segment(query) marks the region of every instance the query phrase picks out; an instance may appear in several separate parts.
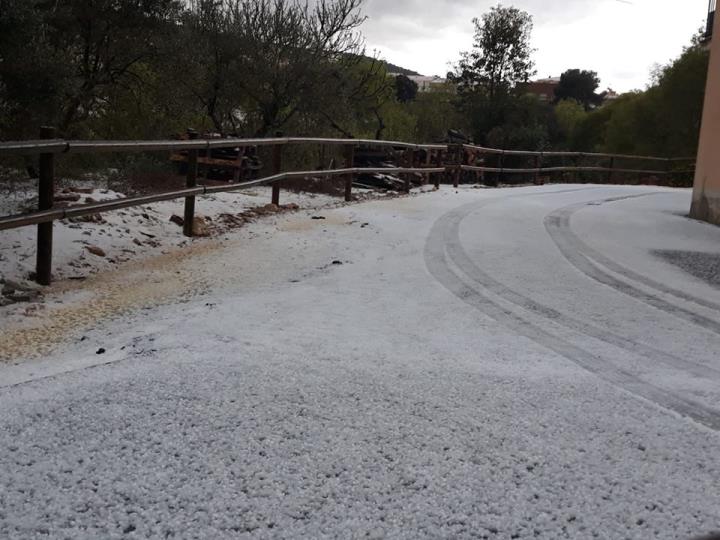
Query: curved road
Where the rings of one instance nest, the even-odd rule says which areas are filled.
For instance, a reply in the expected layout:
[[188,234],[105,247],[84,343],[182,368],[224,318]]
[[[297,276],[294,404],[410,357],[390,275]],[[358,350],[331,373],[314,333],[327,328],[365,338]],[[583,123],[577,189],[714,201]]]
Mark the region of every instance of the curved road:
[[[720,291],[712,278],[720,258],[720,229],[685,218],[690,191],[646,187],[548,186],[492,190],[460,189],[327,210],[322,221],[302,212],[257,223],[196,254],[129,266],[88,285],[83,295],[50,295],[52,316],[79,322],[48,355],[0,366],[0,538],[576,538],[689,539],[720,527]],[[124,313],[95,320],[96,305],[110,305],[107,295],[151,289],[157,283],[154,305],[123,303]],[[7,327],[29,354],[37,336],[58,334],[50,316],[40,316],[27,327]]]

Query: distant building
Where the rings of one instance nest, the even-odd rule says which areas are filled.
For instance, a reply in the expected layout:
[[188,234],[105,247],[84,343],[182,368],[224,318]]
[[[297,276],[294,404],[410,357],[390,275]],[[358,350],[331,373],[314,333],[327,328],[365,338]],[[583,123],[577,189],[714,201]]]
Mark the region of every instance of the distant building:
[[[438,76],[408,76],[409,79],[415,82],[418,86],[418,92],[428,92],[434,90],[441,89],[446,86],[447,80]],[[389,73],[388,76],[395,77],[399,75],[398,73]]]
[[421,92],[426,92],[443,87],[447,82],[447,80],[438,76],[427,77],[425,76],[411,76],[410,79],[414,81],[418,86],[418,90]]
[[601,94],[603,98],[603,104],[607,104],[612,102],[616,100],[620,97],[620,94],[619,94],[609,87],[607,90],[606,90]]
[[524,93],[537,96],[540,101],[545,102],[551,102],[555,100],[555,89],[560,85],[560,77],[549,77],[544,79],[540,79],[526,83],[524,86]]
[[708,20],[705,41],[710,50],[709,66],[696,167],[691,217],[720,225],[720,151],[720,88],[720,18],[715,17],[716,5],[716,0],[710,0]]

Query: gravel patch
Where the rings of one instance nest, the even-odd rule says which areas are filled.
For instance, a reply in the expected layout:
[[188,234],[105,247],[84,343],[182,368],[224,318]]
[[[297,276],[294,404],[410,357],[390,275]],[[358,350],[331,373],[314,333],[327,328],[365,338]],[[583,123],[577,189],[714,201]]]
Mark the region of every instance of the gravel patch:
[[653,254],[672,264],[677,266],[686,272],[699,279],[715,287],[720,288],[720,254],[694,251],[662,250],[654,250]]

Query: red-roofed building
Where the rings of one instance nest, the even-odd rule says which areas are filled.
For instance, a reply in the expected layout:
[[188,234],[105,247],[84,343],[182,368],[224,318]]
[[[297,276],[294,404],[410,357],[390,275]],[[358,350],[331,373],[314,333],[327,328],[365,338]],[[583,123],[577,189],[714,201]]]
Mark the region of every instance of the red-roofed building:
[[539,79],[525,84],[524,89],[525,93],[537,96],[541,102],[551,102],[555,100],[555,89],[560,85],[560,77],[550,77],[543,79]]

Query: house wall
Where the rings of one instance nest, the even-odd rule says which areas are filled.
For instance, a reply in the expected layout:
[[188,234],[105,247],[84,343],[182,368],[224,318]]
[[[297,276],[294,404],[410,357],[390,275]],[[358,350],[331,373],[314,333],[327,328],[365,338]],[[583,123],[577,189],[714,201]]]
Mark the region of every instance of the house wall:
[[691,212],[691,217],[720,225],[720,17],[715,16],[713,38],[710,44],[710,60],[698,154]]
[[549,102],[555,100],[555,90],[560,83],[555,81],[550,82],[546,81],[532,81],[523,86],[525,93],[534,95],[544,102]]

